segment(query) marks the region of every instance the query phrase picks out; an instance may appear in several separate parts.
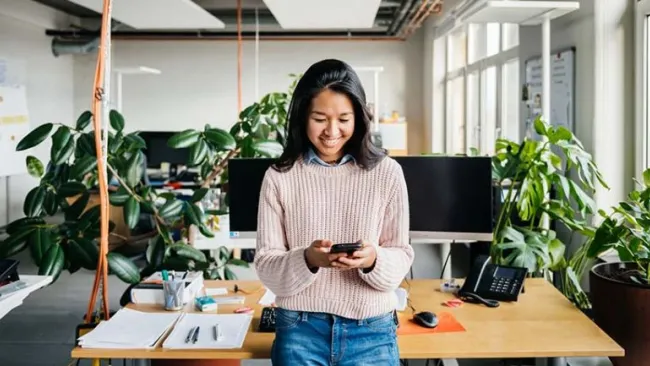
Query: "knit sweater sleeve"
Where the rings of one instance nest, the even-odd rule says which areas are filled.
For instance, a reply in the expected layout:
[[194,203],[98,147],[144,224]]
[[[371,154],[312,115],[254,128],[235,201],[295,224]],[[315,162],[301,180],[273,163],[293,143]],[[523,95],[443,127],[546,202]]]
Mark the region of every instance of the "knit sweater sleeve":
[[309,286],[315,281],[317,274],[311,272],[308,267],[304,255],[304,248],[300,247],[289,250],[285,230],[285,217],[280,198],[280,191],[273,172],[267,171],[264,178],[260,192],[260,196],[258,212],[258,220],[256,254],[254,261],[257,273],[262,283],[276,295],[282,297],[294,296]]
[[414,260],[414,251],[409,242],[409,208],[407,188],[401,167],[396,164],[393,182],[386,209],[380,234],[375,265],[369,272],[359,271],[361,278],[374,288],[378,290],[387,292],[396,289],[402,283]]

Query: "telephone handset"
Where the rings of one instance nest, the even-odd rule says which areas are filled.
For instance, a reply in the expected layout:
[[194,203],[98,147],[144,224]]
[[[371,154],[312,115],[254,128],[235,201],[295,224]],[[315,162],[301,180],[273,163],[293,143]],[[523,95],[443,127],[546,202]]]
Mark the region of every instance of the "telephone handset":
[[458,292],[458,296],[465,301],[481,303],[489,307],[499,307],[499,301],[517,301],[519,295],[522,289],[524,281],[528,272],[526,268],[515,267],[496,265],[490,263],[490,257],[480,256],[475,262],[468,276],[463,285]]

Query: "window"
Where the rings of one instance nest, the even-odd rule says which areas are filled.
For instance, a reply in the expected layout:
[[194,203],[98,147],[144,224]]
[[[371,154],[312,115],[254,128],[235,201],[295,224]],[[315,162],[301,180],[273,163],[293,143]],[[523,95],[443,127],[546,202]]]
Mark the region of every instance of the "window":
[[464,153],[466,149],[466,130],[464,104],[465,97],[464,84],[464,77],[459,77],[448,82],[447,95],[447,121],[448,141],[451,142],[448,146],[446,152],[449,154]]
[[520,123],[519,119],[520,97],[519,68],[519,59],[514,59],[507,62],[503,65],[502,74],[501,103],[501,125],[497,136],[516,141],[520,139],[519,127]]
[[467,100],[467,145],[468,150],[471,148],[475,148],[480,149],[479,133],[480,129],[480,121],[479,117],[480,113],[479,102],[480,102],[479,85],[479,74],[478,71],[468,75],[467,92],[466,96]]
[[441,71],[441,78],[436,83],[443,92],[438,93],[446,99],[443,104],[444,112],[436,120],[445,126],[445,150],[446,154],[469,153],[475,148],[483,155],[494,154],[495,139],[502,137],[516,141],[520,140],[519,100],[521,88],[519,84],[519,25],[506,23],[483,23],[467,25],[445,36],[442,59],[446,61],[446,66],[440,65],[436,69]]
[[502,41],[501,45],[502,45],[501,49],[504,51],[508,50],[519,45],[519,24],[514,24],[506,23],[502,25]]
[[480,151],[483,154],[493,154],[495,145],[496,133],[497,123],[496,125],[497,115],[497,69],[495,65],[486,69],[481,72],[481,106],[480,135],[481,136]]
[[450,35],[447,39],[447,50],[448,48],[447,57],[447,71],[453,71],[464,67],[467,61],[467,34],[462,30],[458,30]]
[[487,23],[485,24],[472,24],[468,26],[468,63],[470,64],[485,58],[498,54],[500,50],[500,23]]

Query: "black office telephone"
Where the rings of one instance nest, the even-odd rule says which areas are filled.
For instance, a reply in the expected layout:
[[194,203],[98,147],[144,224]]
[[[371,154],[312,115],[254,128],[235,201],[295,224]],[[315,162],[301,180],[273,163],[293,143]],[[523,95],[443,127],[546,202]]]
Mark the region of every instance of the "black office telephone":
[[489,307],[499,307],[499,301],[517,301],[518,297],[522,290],[524,281],[528,272],[526,268],[497,265],[490,263],[490,257],[484,256],[477,258],[468,276],[463,285],[458,292],[458,296],[462,299],[467,302],[481,303]]

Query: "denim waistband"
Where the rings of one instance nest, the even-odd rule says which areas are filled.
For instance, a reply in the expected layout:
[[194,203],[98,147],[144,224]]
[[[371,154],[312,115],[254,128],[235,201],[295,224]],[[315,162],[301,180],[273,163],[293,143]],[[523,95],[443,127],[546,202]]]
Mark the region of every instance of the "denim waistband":
[[302,321],[307,321],[310,317],[318,319],[345,324],[351,324],[364,325],[375,321],[384,317],[396,317],[395,310],[387,313],[372,317],[363,319],[352,319],[343,317],[333,314],[317,312],[296,311],[292,310],[284,309],[279,308],[280,311],[295,312],[299,313]]

